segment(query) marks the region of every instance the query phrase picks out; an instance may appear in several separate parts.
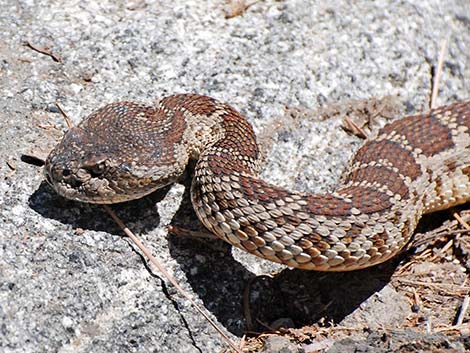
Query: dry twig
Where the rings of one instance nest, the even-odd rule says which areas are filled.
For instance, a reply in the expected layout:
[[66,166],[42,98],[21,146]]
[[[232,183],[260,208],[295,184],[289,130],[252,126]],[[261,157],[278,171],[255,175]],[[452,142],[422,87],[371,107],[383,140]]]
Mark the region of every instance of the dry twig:
[[454,212],[453,215],[456,220],[467,230],[470,230],[470,226],[465,219],[462,218],[458,213]]
[[272,277],[268,275],[262,275],[254,277],[253,277],[244,288],[243,299],[243,307],[244,315],[246,323],[246,330],[249,331],[253,330],[254,325],[253,323],[253,319],[251,313],[250,299],[250,295],[251,287],[255,281],[262,279],[272,279]]
[[228,19],[242,15],[247,9],[255,4],[261,0],[256,0],[249,2],[245,0],[230,0],[227,8],[225,11],[225,18]]
[[61,113],[65,120],[68,128],[71,129],[73,127],[73,123],[72,122],[68,116],[59,104],[60,103],[56,103],[56,107],[57,107],[60,113]]
[[436,333],[440,333],[454,331],[470,330],[470,323],[464,323],[460,325],[448,326],[440,328],[435,328],[434,331]]
[[158,270],[193,306],[206,320],[223,338],[229,346],[233,349],[238,353],[243,353],[217,325],[208,315],[190,296],[178,283],[166,270],[154,256],[150,252],[144,245],[137,236],[132,233],[120,219],[112,210],[108,205],[102,205],[106,211],[116,223],[123,231],[134,243]]
[[455,326],[463,325],[462,324],[467,311],[470,304],[470,296],[468,295],[466,295],[463,300],[457,317],[455,322],[456,324]]
[[442,74],[442,70],[443,64],[448,42],[449,38],[447,38],[442,41],[441,48],[439,55],[439,58],[435,76],[434,76],[430,106],[431,109],[435,107],[439,88],[440,79]]
[[343,120],[344,124],[344,129],[359,137],[363,139],[367,139],[368,137],[367,133],[347,116],[345,116]]
[[451,295],[460,296],[464,295],[469,292],[470,288],[469,286],[462,286],[453,284],[445,283],[436,283],[420,281],[415,281],[399,278],[396,279],[404,285],[415,286],[421,286],[428,287],[440,290],[446,293]]
[[26,44],[25,45],[35,51],[48,56],[52,58],[55,62],[61,62],[61,61],[60,57],[56,55],[49,50],[49,48],[41,47],[38,46],[28,41],[24,43]]

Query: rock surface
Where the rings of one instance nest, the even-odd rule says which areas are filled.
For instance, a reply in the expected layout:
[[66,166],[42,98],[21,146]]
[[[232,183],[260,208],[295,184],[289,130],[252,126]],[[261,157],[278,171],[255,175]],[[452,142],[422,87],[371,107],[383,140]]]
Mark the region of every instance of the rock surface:
[[[360,140],[339,128],[344,107],[376,99],[376,105],[397,112],[397,116],[427,109],[441,41],[450,35],[438,100],[439,105],[470,98],[470,4],[468,0],[395,2],[381,1],[263,1],[248,8],[241,16],[225,19],[223,2],[187,1],[12,1],[0,0],[0,329],[0,352],[218,352],[228,346],[173,288],[147,268],[144,261],[100,207],[75,203],[62,199],[44,184],[41,169],[19,161],[21,154],[45,156],[67,127],[55,103],[59,104],[75,123],[101,105],[118,100],[136,100],[148,103],[171,93],[197,92],[227,101],[247,116],[266,145],[268,156],[263,178],[282,186],[317,192],[331,191]],[[236,343],[246,328],[242,304],[244,286],[257,275],[280,271],[278,267],[234,251],[221,242],[166,236],[169,223],[198,228],[183,186],[176,185],[139,201],[116,206],[115,210],[142,239],[188,292],[204,307]],[[380,268],[364,281],[363,273],[330,275],[286,270],[275,276],[272,286],[254,288],[253,301],[269,296],[258,307],[270,312],[270,323],[288,315],[296,326],[312,325],[325,314],[327,287],[337,294],[327,316],[337,322],[352,315],[368,321],[362,303],[385,290],[394,292]],[[400,305],[401,311],[387,325],[401,326],[407,307]],[[382,302],[370,319],[380,325],[384,312]],[[277,302],[273,293],[279,290],[290,295]],[[351,285],[325,284],[324,277]]]

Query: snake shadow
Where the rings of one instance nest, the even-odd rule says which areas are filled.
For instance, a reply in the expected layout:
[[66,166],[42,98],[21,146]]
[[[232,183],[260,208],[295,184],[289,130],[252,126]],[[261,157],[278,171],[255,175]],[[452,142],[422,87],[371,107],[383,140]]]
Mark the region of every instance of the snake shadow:
[[[321,322],[339,322],[359,307],[364,301],[387,285],[398,263],[393,260],[383,265],[359,271],[340,273],[326,273],[286,269],[269,278],[265,276],[259,277],[233,258],[230,245],[221,240],[197,238],[170,234],[168,238],[170,254],[179,264],[194,292],[201,299],[205,306],[229,332],[241,337],[246,332],[264,332],[271,327],[275,328],[279,322],[291,327],[300,327]],[[44,181],[40,186],[29,198],[29,206],[44,217],[53,219],[76,228],[107,232],[114,235],[122,235],[122,231],[113,222],[101,206],[70,201],[56,194]],[[161,223],[156,206],[164,198],[170,187],[168,187],[135,201],[113,205],[113,209],[126,220],[132,220],[137,227],[132,226],[138,233],[154,230]],[[179,208],[172,220],[172,225],[195,232],[204,232],[204,228],[194,212],[190,202],[189,187],[186,182],[186,190]]]
[[[323,322],[328,323],[333,322],[338,323],[358,308],[362,303],[389,283],[391,277],[399,263],[399,258],[378,266],[358,271],[337,273],[331,273],[286,269],[272,276],[257,276],[234,258],[231,251],[232,247],[221,240],[192,238],[187,236],[169,235],[170,254],[179,264],[193,290],[203,302],[205,307],[215,315],[220,323],[233,334],[241,336],[245,333],[261,333],[276,327],[280,324],[296,328]],[[205,229],[198,219],[191,205],[188,185],[179,208],[173,218],[172,224],[195,233],[203,233]],[[253,262],[259,261],[253,255]]]
[[[28,199],[28,203],[29,207],[42,216],[51,219],[58,221],[63,224],[70,225],[74,228],[80,228],[90,230],[107,232],[114,235],[122,235],[122,231],[119,228],[112,220],[101,205],[91,204],[73,201],[67,199],[58,195],[44,180]],[[161,221],[156,206],[165,196],[169,190],[169,186],[161,189],[142,199],[127,202],[113,205],[113,210],[126,220],[131,220],[136,222],[138,228],[137,232],[147,232],[157,227]]]

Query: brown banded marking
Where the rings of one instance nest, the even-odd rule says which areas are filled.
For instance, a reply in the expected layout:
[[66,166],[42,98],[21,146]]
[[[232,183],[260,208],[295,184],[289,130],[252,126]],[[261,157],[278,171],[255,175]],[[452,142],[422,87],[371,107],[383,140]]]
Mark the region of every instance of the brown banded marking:
[[403,146],[400,142],[392,141],[379,134],[378,139],[369,141],[362,147],[358,151],[353,159],[352,167],[360,166],[364,164],[375,163],[379,163],[385,165],[389,165],[392,167],[398,168],[400,173],[411,178],[412,181],[422,175],[421,167],[416,160],[412,150]]
[[[112,104],[95,112],[68,133],[47,159],[45,170],[50,184],[62,195],[80,201],[100,203],[113,203],[140,197],[157,188],[172,182],[182,173],[189,158],[198,158],[191,187],[192,202],[198,217],[207,228],[222,239],[257,256],[303,269],[338,271],[359,269],[382,262],[397,254],[409,240],[422,214],[470,200],[470,137],[468,133],[470,121],[470,102],[459,103],[395,121],[381,129],[375,138],[367,142],[357,151],[343,182],[333,193],[316,195],[286,190],[259,179],[260,153],[252,127],[243,116],[228,105],[208,97],[191,94],[166,97],[155,107],[148,107],[129,102]],[[93,172],[93,167],[103,162],[106,167],[103,172]]]
[[409,187],[405,181],[405,176],[399,172],[398,168],[385,166],[374,163],[355,170],[350,174],[346,180],[346,184],[352,184],[356,181],[367,181],[370,183],[384,184],[384,181],[386,181],[385,185],[394,195],[398,195],[402,199],[409,199]]
[[452,139],[451,130],[443,124],[442,124],[438,114],[435,112],[425,115],[418,115],[407,117],[391,123],[384,127],[380,132],[385,133],[397,132],[397,134],[403,136],[406,143],[414,149],[419,149],[423,155],[428,156],[428,157],[444,151],[449,150],[454,147],[454,143]]

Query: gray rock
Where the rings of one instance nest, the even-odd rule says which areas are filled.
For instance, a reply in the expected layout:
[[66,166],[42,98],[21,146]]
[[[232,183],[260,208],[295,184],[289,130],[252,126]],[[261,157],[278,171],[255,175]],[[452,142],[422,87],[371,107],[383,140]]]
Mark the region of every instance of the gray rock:
[[411,314],[411,308],[404,296],[398,293],[395,289],[390,286],[386,286],[381,290],[375,293],[362,303],[359,308],[361,310],[356,310],[345,318],[342,322],[342,325],[349,327],[358,326],[365,327],[372,330],[376,330],[382,327],[398,327],[405,322],[407,317]]
[[304,351],[295,344],[291,342],[288,338],[281,336],[273,336],[271,335],[264,338],[264,345],[261,351],[263,353],[303,353]]
[[397,331],[390,332],[378,331],[373,332],[364,340],[356,341],[350,338],[344,339],[335,343],[331,348],[327,350],[327,353],[339,353],[346,352],[375,353],[398,352],[408,353],[421,352],[463,353],[468,352],[468,344],[466,347],[464,338],[459,339],[449,338],[442,334],[424,334],[410,330]]
[[[306,1],[260,1],[238,17],[225,20],[222,3],[177,0],[171,1],[98,2],[10,1],[0,0],[0,319],[0,351],[13,352],[216,352],[228,346],[173,288],[149,271],[143,260],[101,208],[62,200],[44,184],[41,169],[19,161],[22,153],[46,154],[67,128],[55,104],[59,103],[74,123],[105,103],[123,99],[152,103],[157,97],[180,92],[199,92],[229,102],[246,115],[260,134],[264,131],[270,151],[262,177],[279,185],[317,192],[331,190],[360,140],[339,129],[341,115],[320,119],[319,115],[334,104],[347,105],[349,101],[393,96],[402,115],[428,108],[432,70],[436,68],[440,42],[452,31],[437,103],[446,104],[470,96],[470,49],[469,4],[467,0],[416,3],[400,2],[338,1],[334,3]],[[232,257],[230,247],[220,242],[185,239],[167,235],[166,226],[172,223],[198,228],[182,186],[174,186],[143,200],[113,207],[200,304],[236,342],[245,330],[242,303],[243,287],[256,275],[280,270],[249,256]],[[313,324],[322,314],[326,301],[315,314],[311,304],[319,299],[307,290],[301,297],[295,292],[306,287],[293,279],[317,280],[316,275],[283,270],[278,289],[296,299],[289,302],[263,302],[272,308],[292,307],[291,319],[298,325]],[[337,297],[332,301],[341,308],[340,319],[353,311],[362,301],[345,304]],[[24,45],[25,41],[50,51],[59,62]],[[363,291],[365,300],[387,283]],[[290,111],[306,112],[290,118]],[[260,296],[276,289],[261,289]]]

